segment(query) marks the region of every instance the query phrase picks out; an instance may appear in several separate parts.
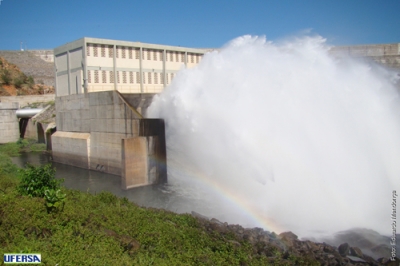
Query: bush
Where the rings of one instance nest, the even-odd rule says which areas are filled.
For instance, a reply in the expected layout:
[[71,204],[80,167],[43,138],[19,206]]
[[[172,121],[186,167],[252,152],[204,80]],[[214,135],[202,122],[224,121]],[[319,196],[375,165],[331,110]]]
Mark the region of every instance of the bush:
[[46,208],[48,213],[53,212],[58,212],[63,210],[65,202],[66,194],[62,194],[61,191],[62,190],[57,190],[52,189],[48,190],[45,190],[45,202]]
[[26,79],[26,84],[28,84],[31,88],[34,84],[34,80],[33,76],[28,76]]
[[35,197],[45,197],[45,190],[56,190],[60,189],[63,180],[59,180],[55,179],[55,168],[52,168],[51,164],[47,164],[43,166],[36,167],[28,163],[26,169],[21,169],[20,172],[21,181],[18,187],[18,191],[23,195],[29,195]]
[[1,75],[0,76],[2,80],[2,83],[8,85],[10,85],[12,80],[11,73],[7,70],[5,69]]

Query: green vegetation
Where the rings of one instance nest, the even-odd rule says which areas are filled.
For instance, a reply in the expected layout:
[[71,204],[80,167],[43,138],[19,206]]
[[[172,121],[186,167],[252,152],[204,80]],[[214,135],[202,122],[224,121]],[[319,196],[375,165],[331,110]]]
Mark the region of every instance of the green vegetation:
[[55,193],[60,189],[63,180],[59,180],[55,179],[55,169],[49,164],[42,166],[34,166],[28,163],[25,169],[20,169],[20,182],[18,186],[18,192],[22,195],[28,195],[34,197],[45,197],[43,196],[49,197],[53,198]]
[[14,66],[3,62],[4,59],[0,59],[0,83],[2,84],[9,85],[13,85],[17,88],[23,88],[24,86],[28,88],[32,88],[35,84],[34,79],[32,76],[28,76],[22,72]]
[[[49,165],[37,167],[29,165],[26,169],[17,170],[5,152],[0,150],[0,226],[0,253],[22,252],[41,253],[43,265],[270,265],[267,257],[255,255],[253,248],[248,242],[240,241],[232,234],[224,234],[204,230],[197,219],[187,214],[176,214],[163,210],[141,208],[124,198],[119,198],[108,192],[102,192],[96,195],[60,187],[61,181],[54,179],[54,169]],[[278,257],[274,265],[284,265]]]
[[4,154],[8,156],[13,157],[20,155],[20,152],[36,152],[45,151],[46,149],[46,145],[42,143],[37,143],[36,140],[30,139],[19,139],[17,142],[13,143],[9,143],[1,145],[0,146],[0,154]]
[[6,69],[4,69],[4,70],[0,72],[0,77],[2,81],[2,83],[6,85],[10,85],[12,82],[12,77],[10,71],[9,71]]

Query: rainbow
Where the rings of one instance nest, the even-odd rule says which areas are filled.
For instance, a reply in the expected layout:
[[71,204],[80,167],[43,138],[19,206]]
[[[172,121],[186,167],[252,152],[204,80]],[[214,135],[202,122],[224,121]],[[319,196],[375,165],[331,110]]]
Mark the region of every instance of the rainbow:
[[193,180],[198,183],[202,186],[207,187],[212,192],[221,197],[230,204],[234,206],[249,220],[249,224],[251,224],[255,227],[260,227],[265,230],[272,232],[278,233],[278,234],[286,230],[281,226],[274,220],[263,213],[258,209],[254,208],[247,199],[239,195],[229,188],[224,186],[200,171],[192,171],[186,167],[182,163],[178,167],[173,164],[167,165],[174,168],[169,173],[176,171],[180,176],[184,176]]

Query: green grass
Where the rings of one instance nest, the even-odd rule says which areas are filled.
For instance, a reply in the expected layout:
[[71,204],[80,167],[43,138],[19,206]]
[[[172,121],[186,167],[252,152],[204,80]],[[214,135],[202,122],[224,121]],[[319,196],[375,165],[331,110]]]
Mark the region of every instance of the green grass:
[[[65,203],[61,211],[53,212],[48,212],[46,208],[46,199],[39,197],[26,196],[18,192],[24,172],[33,175],[33,169],[18,170],[5,153],[0,150],[0,253],[41,253],[43,265],[229,265],[268,265],[268,257],[255,255],[253,248],[249,243],[235,239],[234,234],[224,234],[204,230],[197,219],[188,214],[177,214],[163,210],[142,208],[130,202],[125,198],[119,198],[108,192],[103,192],[96,195],[69,189],[61,188],[61,192],[66,194]],[[278,257],[273,265],[286,265]],[[241,245],[234,245],[229,240],[239,241]]]
[[8,143],[0,145],[0,153],[8,156],[13,157],[19,156],[21,152],[35,152],[46,151],[46,145],[42,143],[37,143],[36,140],[30,139],[20,139],[16,142]]
[[[0,233],[0,249],[2,253],[23,252],[41,253],[43,264],[48,265],[123,265],[239,265],[245,261],[251,265],[265,265],[265,261],[261,259],[252,261],[249,256],[252,248],[244,243],[241,247],[236,247],[227,242],[222,236],[209,234],[201,230],[196,219],[189,215],[179,215],[162,210],[148,209],[141,208],[123,198],[118,198],[107,192],[94,195],[72,190],[63,190],[67,197],[63,212],[47,214],[44,199],[19,195],[14,188],[16,184],[13,178],[8,178],[2,175],[0,185],[0,221],[2,229]],[[130,247],[131,243],[139,243],[140,247]]]

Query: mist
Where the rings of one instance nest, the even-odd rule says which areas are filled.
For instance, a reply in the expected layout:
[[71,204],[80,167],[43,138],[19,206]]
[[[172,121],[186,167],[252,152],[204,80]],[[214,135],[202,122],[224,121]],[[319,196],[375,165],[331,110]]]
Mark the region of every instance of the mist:
[[392,191],[400,188],[400,97],[395,84],[398,80],[396,74],[370,62],[331,55],[325,39],[319,36],[303,36],[276,43],[259,36],[242,36],[231,41],[219,50],[206,54],[199,65],[191,69],[182,69],[170,85],[154,99],[147,116],[165,118],[167,143],[168,181],[172,190],[186,198],[190,209],[230,223],[239,223],[245,226],[256,226],[279,233],[290,230],[301,236],[311,236],[327,234],[356,227],[372,229],[382,234],[391,234],[391,213]]

